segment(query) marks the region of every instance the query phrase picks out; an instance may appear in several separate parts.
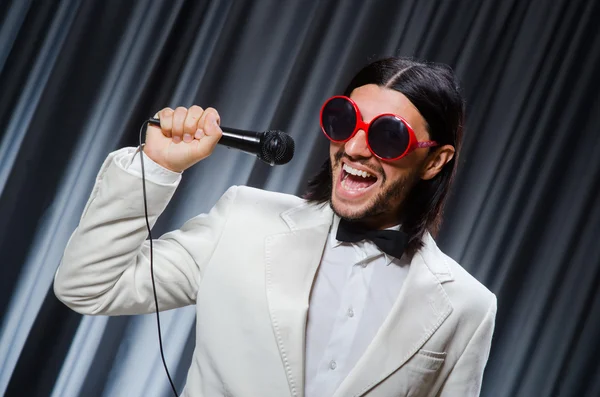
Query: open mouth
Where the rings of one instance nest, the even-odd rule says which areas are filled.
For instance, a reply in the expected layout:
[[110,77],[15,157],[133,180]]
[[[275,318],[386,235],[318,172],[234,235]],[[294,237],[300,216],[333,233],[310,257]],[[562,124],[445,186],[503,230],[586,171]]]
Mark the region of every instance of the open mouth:
[[350,192],[359,192],[367,189],[376,183],[377,177],[365,171],[354,168],[345,163],[344,163],[342,167],[341,184],[344,189]]

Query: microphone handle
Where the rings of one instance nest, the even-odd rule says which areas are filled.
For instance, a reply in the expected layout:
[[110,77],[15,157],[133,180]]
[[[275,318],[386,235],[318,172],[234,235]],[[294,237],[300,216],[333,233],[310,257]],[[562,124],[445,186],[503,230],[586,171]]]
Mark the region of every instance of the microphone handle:
[[221,128],[223,132],[218,144],[243,151],[253,155],[257,155],[260,152],[261,138],[262,133],[250,133],[246,131],[236,129],[222,126]]
[[[223,126],[220,127],[223,133],[218,143],[228,147],[244,151],[250,154],[256,155],[260,146],[261,137],[264,133],[259,133],[246,131]],[[160,120],[156,118],[150,118],[147,122],[154,125],[160,127]]]

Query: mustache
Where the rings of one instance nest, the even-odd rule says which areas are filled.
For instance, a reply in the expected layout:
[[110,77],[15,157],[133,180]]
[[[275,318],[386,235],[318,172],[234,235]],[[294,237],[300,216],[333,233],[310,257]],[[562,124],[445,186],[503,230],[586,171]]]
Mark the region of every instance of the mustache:
[[385,173],[383,167],[379,164],[375,164],[369,163],[369,159],[358,159],[350,157],[343,149],[334,154],[335,166],[339,166],[343,157],[353,162],[361,164],[375,171],[382,176],[382,182],[385,182],[386,178]]

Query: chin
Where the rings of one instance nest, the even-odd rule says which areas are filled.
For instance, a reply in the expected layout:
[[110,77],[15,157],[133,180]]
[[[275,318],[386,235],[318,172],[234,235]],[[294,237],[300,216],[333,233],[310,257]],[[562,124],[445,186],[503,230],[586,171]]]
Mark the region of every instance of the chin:
[[364,218],[364,214],[368,212],[369,207],[369,203],[360,203],[353,204],[349,203],[345,203],[335,197],[335,191],[330,202],[331,203],[331,207],[335,214],[342,218],[349,220],[359,220]]

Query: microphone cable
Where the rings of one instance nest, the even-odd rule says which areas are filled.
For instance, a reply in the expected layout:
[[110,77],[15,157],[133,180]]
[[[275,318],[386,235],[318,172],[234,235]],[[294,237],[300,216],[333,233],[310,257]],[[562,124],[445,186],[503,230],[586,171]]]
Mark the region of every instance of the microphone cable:
[[159,311],[153,268],[153,243],[150,225],[148,215],[147,197],[146,190],[145,173],[143,157],[144,144],[142,139],[143,133],[147,132],[148,122],[151,122],[151,118],[141,126],[139,134],[139,151],[140,155],[142,178],[143,197],[144,205],[145,218],[150,246],[150,270],[153,292],[155,304],[158,335],[161,358],[167,376],[175,396],[178,397],[177,391],[168,369],[165,358],[162,341],[161,329]]

